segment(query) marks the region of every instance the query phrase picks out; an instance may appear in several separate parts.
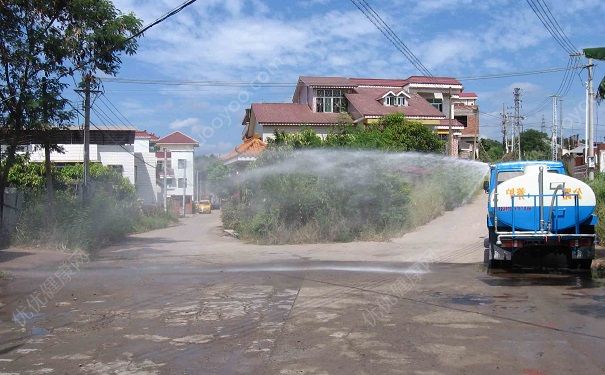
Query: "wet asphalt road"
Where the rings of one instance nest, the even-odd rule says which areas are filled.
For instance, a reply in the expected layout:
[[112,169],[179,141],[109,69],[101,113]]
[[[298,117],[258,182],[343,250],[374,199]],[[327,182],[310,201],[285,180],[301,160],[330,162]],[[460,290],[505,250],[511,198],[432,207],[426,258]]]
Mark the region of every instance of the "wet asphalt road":
[[[303,256],[284,257],[278,246],[255,260],[251,253],[228,262],[213,253],[222,243],[213,244],[212,251],[187,252],[184,237],[170,239],[171,233],[183,233],[190,226],[209,228],[203,236],[218,235],[208,218],[195,218],[178,227],[154,233],[149,239],[97,252],[23,329],[12,320],[12,313],[58,268],[58,262],[20,263],[10,269],[13,279],[0,281],[0,373],[35,374],[525,374],[605,374],[605,290],[603,282],[584,275],[569,273],[487,273],[479,262],[463,264],[381,261],[382,250],[369,243],[365,261],[324,260]],[[218,239],[226,242],[225,249],[236,245],[234,239]],[[208,245],[190,243],[191,249]],[[483,241],[477,237],[478,249]]]

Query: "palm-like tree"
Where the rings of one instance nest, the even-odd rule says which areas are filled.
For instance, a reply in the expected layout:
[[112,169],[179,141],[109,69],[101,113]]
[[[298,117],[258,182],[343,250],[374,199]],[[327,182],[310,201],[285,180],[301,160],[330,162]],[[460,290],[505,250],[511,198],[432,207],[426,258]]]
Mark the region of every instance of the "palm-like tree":
[[[599,60],[605,60],[605,47],[601,47],[599,48],[587,48],[583,50],[584,54],[587,58],[591,58]],[[605,76],[600,83],[597,90],[597,98],[599,101],[605,99]]]

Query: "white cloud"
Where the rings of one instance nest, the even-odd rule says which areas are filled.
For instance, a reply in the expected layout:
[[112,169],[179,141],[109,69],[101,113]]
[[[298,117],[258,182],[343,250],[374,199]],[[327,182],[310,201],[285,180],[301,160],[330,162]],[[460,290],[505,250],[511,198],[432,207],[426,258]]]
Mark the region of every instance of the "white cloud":
[[201,121],[199,118],[195,117],[188,117],[190,118],[182,119],[183,120],[178,119],[170,123],[169,126],[170,128],[175,130],[177,129],[190,128],[197,127],[201,126]]

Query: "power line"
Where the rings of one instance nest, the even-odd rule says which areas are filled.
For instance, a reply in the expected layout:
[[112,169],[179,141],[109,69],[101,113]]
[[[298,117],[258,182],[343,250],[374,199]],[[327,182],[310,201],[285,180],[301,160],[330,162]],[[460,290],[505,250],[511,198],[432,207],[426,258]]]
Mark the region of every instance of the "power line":
[[148,30],[153,27],[169,18],[174,15],[175,15],[190,5],[196,2],[198,0],[188,0],[159,18],[154,21],[141,29],[141,30],[127,38],[123,43],[126,43],[135,38],[141,35]]
[[365,0],[350,0],[368,19],[391,43],[398,50],[405,56],[412,65],[424,75],[431,77],[432,75],[430,72],[401,40],[393,31],[391,28]]
[[559,35],[566,44],[574,52],[578,50],[568,37],[559,23],[552,13],[547,3],[543,0],[536,0],[542,9],[546,11],[545,13],[548,19],[550,19],[551,23],[558,32]]
[[[141,161],[150,167],[157,168],[157,166],[151,164],[146,161],[138,156],[133,152],[132,152],[120,144],[117,145],[137,159]],[[102,116],[94,107],[93,105],[92,109],[95,114],[101,118],[102,117],[106,120],[109,120],[107,124],[111,123],[111,120],[106,113],[99,109],[103,114]],[[80,116],[85,116],[82,112],[68,100],[64,98],[67,102]],[[98,130],[104,130],[96,124],[91,121],[90,120],[90,124]],[[115,138],[112,137],[110,133],[105,133],[109,138],[116,143],[118,143]]]
[[535,0],[526,0],[527,3],[546,29],[559,45],[569,54],[573,54],[577,51],[573,45],[561,29],[557,21],[556,25],[550,17],[546,14],[544,6],[538,1],[537,5]]
[[[130,78],[107,77],[102,80],[107,83],[145,85],[188,86],[213,87],[243,87],[253,85],[248,81],[222,81],[200,80],[158,80]],[[522,76],[546,74],[578,69],[569,64],[565,67],[557,67],[526,71],[488,74],[475,76],[458,77],[457,80],[465,81],[497,79]],[[254,83],[254,87],[285,88],[291,88],[297,85],[295,82],[266,82],[264,83]],[[195,90],[186,90],[190,92]]]

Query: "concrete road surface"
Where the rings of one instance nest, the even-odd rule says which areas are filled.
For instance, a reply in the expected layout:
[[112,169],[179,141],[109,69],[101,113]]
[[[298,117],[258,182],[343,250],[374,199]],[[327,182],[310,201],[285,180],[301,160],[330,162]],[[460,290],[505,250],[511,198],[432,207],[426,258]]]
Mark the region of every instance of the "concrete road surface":
[[471,204],[448,213],[425,226],[398,239],[384,243],[369,242],[287,246],[259,246],[242,243],[221,233],[218,213],[185,219],[182,225],[131,237],[126,243],[93,253],[90,259],[40,250],[11,249],[0,252],[0,268],[11,275],[0,283],[0,374],[463,374],[605,374],[605,290],[602,282],[580,274],[560,273],[487,274],[482,265],[485,216],[482,197]]

